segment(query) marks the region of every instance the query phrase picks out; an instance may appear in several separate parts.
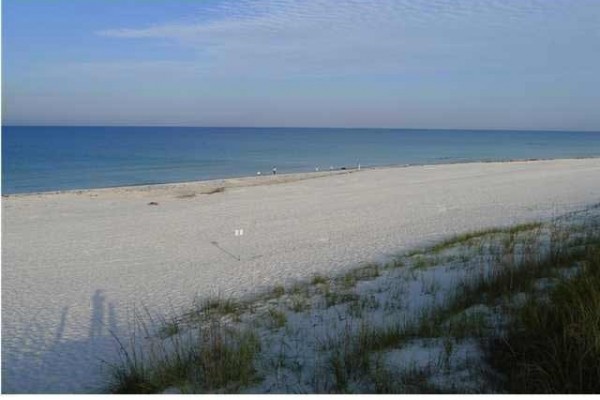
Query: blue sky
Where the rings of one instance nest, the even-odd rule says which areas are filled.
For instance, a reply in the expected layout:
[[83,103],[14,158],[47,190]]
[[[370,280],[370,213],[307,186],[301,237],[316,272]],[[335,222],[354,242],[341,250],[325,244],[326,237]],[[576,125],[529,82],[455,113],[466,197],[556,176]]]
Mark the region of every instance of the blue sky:
[[305,1],[283,0],[196,1],[104,0],[3,0],[2,109],[3,124],[259,126],[289,126],[600,130],[600,0],[326,0]]

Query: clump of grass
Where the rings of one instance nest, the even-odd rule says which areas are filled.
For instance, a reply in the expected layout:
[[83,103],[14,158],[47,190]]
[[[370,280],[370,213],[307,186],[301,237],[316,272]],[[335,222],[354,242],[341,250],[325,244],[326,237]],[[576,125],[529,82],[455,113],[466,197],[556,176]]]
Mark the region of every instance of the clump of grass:
[[361,296],[353,301],[350,302],[347,309],[349,314],[350,315],[358,319],[362,315],[365,310],[370,311],[378,309],[381,307],[381,303],[379,301],[375,296],[371,295],[367,295],[365,296]]
[[[470,287],[465,287],[461,294],[463,305],[481,302],[491,303],[498,298],[506,298],[518,293],[532,291],[535,281],[540,278],[550,276],[558,269],[571,266],[581,258],[581,252],[573,252],[568,241],[562,240],[552,243],[550,247],[554,249],[555,254],[544,249],[543,239],[541,236],[530,240],[522,247],[520,255],[515,252],[516,245],[504,245],[504,249],[499,249],[492,264],[492,269],[487,275],[482,274],[476,284]],[[562,258],[554,257],[556,253],[560,253]]]
[[405,266],[405,261],[403,258],[399,257],[397,257],[386,264],[386,269],[400,268]]
[[336,342],[332,343],[332,350],[329,358],[328,363],[333,379],[332,383],[334,392],[341,393],[349,393],[349,384],[351,380],[355,379],[364,371],[368,370],[370,365],[370,354],[368,350],[365,346],[365,341],[362,332],[369,329],[364,321],[360,327],[358,334],[353,333],[350,325],[347,325],[341,337]]
[[381,274],[380,268],[378,264],[372,263],[374,264],[368,264],[351,270],[347,273],[342,276],[338,281],[339,282],[341,281],[343,287],[347,289],[354,287],[358,281],[367,280],[373,279],[379,277]]
[[280,328],[286,325],[287,321],[287,315],[283,312],[279,310],[272,308],[270,309],[269,309],[267,313],[273,327],[278,328]]
[[306,296],[295,294],[290,297],[289,302],[289,307],[292,311],[297,312],[302,312],[310,309],[311,305],[309,301]]
[[284,295],[285,293],[285,289],[283,285],[277,285],[273,288],[272,293],[273,297],[278,298]]
[[325,284],[328,283],[328,279],[324,276],[319,274],[314,274],[312,278],[311,283],[313,285]]
[[444,350],[442,360],[443,364],[446,369],[450,369],[451,358],[454,350],[454,342],[452,337],[448,336],[447,335],[444,339],[443,344]]
[[380,276],[380,269],[378,264],[370,264],[357,268],[350,272],[357,280],[364,280],[373,279]]
[[290,288],[289,293],[293,295],[298,296],[308,297],[309,295],[309,289],[307,285],[305,284],[300,283],[296,283]]
[[454,316],[445,321],[442,325],[443,330],[441,334],[450,336],[457,339],[463,339],[469,337],[482,337],[487,333],[488,323],[487,325],[486,315],[480,312],[468,313],[464,312]]
[[240,332],[235,334],[232,339],[224,335],[221,327],[217,325],[210,328],[203,338],[203,344],[198,351],[196,358],[200,375],[196,383],[200,388],[209,391],[224,388],[233,389],[247,385],[257,378],[254,366],[254,358],[260,350],[260,341],[254,332]]
[[241,304],[234,300],[230,299],[208,299],[202,306],[202,311],[208,312],[210,313],[214,312],[223,315],[230,314],[238,312],[241,308]]
[[194,309],[186,314],[187,315],[183,318],[191,321],[206,320],[214,319],[216,317],[222,317],[230,315],[236,317],[238,317],[246,308],[243,303],[240,302],[231,298],[224,299],[222,298],[210,298],[208,299],[197,300]]
[[349,372],[345,362],[349,361],[344,357],[345,355],[340,348],[336,348],[333,353],[331,357],[329,362],[332,374],[334,379],[333,382],[336,393],[348,393],[349,378],[348,374]]
[[369,379],[373,382],[375,394],[427,394],[439,393],[441,392],[428,382],[429,374],[425,371],[420,370],[416,368],[409,368],[401,372],[394,373],[389,370],[378,360],[368,374]]
[[334,290],[327,290],[324,295],[325,303],[326,307],[331,307],[338,304],[353,302],[358,300],[360,298],[357,294],[349,292],[342,292]]
[[434,278],[436,277],[429,277],[427,280],[424,274],[421,277],[421,291],[423,294],[430,295],[434,295],[434,297],[439,290],[440,290],[441,286],[441,284]]
[[[592,264],[600,277],[599,253],[600,245],[600,232],[595,224],[588,224],[577,236],[573,236],[570,226],[552,225],[543,232],[539,223],[484,231],[483,235],[492,235],[487,250],[478,252],[480,257],[490,263],[490,269],[474,280],[470,279],[461,289],[441,307],[423,311],[416,324],[410,323],[408,328],[378,328],[366,329],[361,333],[363,346],[354,351],[373,351],[397,347],[410,338],[437,337],[445,338],[444,356],[448,361],[451,354],[449,343],[468,337],[484,338],[494,333],[495,326],[489,326],[487,312],[482,305],[483,312],[465,312],[469,307],[483,303],[494,305],[497,300],[509,298],[519,293],[533,293],[536,280],[555,274],[557,270],[583,264],[589,269]],[[598,392],[600,388],[600,316],[600,281],[585,285],[575,280],[568,286],[579,293],[595,289],[595,294],[586,293],[579,296],[579,303],[564,303],[563,314],[566,321],[557,333],[546,340],[540,340],[552,326],[547,326],[553,319],[552,307],[555,302],[545,303],[538,297],[535,303],[537,308],[541,303],[546,308],[545,319],[527,314],[525,318],[536,323],[532,329],[533,337],[527,337],[528,343],[534,350],[522,358],[521,379],[515,378],[516,386],[509,385],[510,392],[583,393]],[[516,346],[506,344],[509,339],[504,339],[504,350],[511,358],[504,362],[502,371],[510,371],[523,353],[514,351]],[[546,370],[550,367],[560,369],[564,379],[544,378],[552,374]],[[586,323],[579,321],[573,322],[573,307],[585,316]],[[561,354],[556,345],[564,346],[571,351],[563,351],[563,360],[556,360]],[[536,357],[545,358],[546,365],[541,367]],[[378,385],[381,391],[389,390],[380,380]],[[460,240],[472,240],[475,235],[466,235]],[[595,254],[596,260],[593,264],[589,258],[591,253]],[[572,385],[578,384],[574,390],[566,380],[573,379]],[[553,390],[543,386],[547,384],[552,380]],[[544,384],[533,390],[536,381]],[[513,375],[509,373],[508,381],[513,382]],[[502,347],[496,342],[496,349]],[[396,387],[392,390],[402,390]]]
[[159,329],[158,333],[159,337],[164,338],[162,339],[167,338],[175,335],[181,332],[181,327],[179,321],[175,319],[171,319],[173,320],[165,321]]
[[159,392],[160,388],[148,379],[142,370],[141,372],[138,366],[124,366],[122,369],[118,368],[113,371],[113,377],[114,381],[113,386],[111,389],[111,393],[116,394],[154,394]]
[[212,323],[200,331],[198,339],[189,341],[173,340],[167,344],[163,342],[158,348],[154,347],[145,350],[149,353],[141,354],[140,348],[127,351],[122,345],[123,364],[115,368],[114,375],[115,380],[111,391],[118,394],[137,393],[158,393],[169,387],[183,387],[192,392],[210,392],[221,391],[234,392],[240,388],[258,380],[253,361],[260,350],[260,341],[253,332],[225,330],[219,323]]
[[376,376],[373,376],[373,354],[380,350],[398,346],[406,340],[406,336],[404,332],[404,327],[397,325],[380,328],[374,328],[362,320],[357,332],[347,327],[345,331],[337,341],[327,345],[332,349],[328,363],[332,377],[332,391],[339,393],[348,393],[351,383],[367,379],[382,387],[377,391],[384,393],[393,389],[395,393],[403,392],[395,385],[386,385],[380,378],[378,382],[376,377],[389,376],[381,369],[375,369]]
[[429,257],[422,255],[415,255],[413,259],[413,267],[417,269],[422,269],[430,267],[436,264],[436,262],[435,258]]
[[398,381],[397,377],[388,370],[382,361],[380,357],[373,363],[373,367],[369,371],[369,378],[373,383],[376,394],[397,394],[402,392],[398,386]]
[[[531,291],[536,280],[542,277],[551,275],[556,268],[566,267],[582,260],[580,250],[571,252],[569,235],[553,235],[555,248],[560,250],[561,258],[558,264],[557,258],[547,251],[547,242],[541,236],[538,224],[525,224],[514,228],[504,228],[487,232],[503,232],[502,236],[495,239],[500,246],[495,249],[496,255],[488,260],[491,262],[491,270],[470,281],[441,307],[423,310],[420,318],[405,327],[400,326],[364,328],[356,335],[354,344],[351,349],[351,354],[344,357],[354,359],[365,353],[401,346],[408,339],[428,337],[446,337],[445,345],[467,337],[485,337],[493,327],[487,325],[487,310],[482,306],[485,312],[462,312],[473,305],[484,303],[493,304],[495,300],[518,293]],[[339,363],[332,366],[342,389],[348,384],[344,381],[350,379],[339,371]],[[587,235],[581,242],[588,245],[595,242],[594,235]],[[447,346],[443,349],[451,354]],[[519,235],[525,231],[528,235]],[[360,316],[359,310],[354,310]]]
[[533,222],[531,223],[526,223],[503,228],[492,228],[475,231],[457,235],[432,246],[428,250],[434,253],[437,253],[447,249],[458,245],[465,244],[473,240],[487,236],[506,233],[511,234],[515,234],[539,229],[542,225],[540,222]]
[[600,246],[595,246],[588,251],[583,271],[572,280],[561,283],[552,291],[548,302],[532,297],[517,315],[506,337],[493,341],[490,347],[490,358],[493,364],[507,375],[506,384],[508,391],[515,393],[600,393]]
[[356,277],[352,274],[347,274],[342,277],[341,281],[342,285],[345,289],[349,289],[354,287],[356,285],[357,281]]

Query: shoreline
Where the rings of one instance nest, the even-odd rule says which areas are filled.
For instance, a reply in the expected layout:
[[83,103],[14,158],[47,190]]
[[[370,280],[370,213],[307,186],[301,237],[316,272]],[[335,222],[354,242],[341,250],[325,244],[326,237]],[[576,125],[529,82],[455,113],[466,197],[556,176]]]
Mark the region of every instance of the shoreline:
[[451,166],[456,165],[522,163],[569,160],[587,160],[600,159],[600,156],[557,158],[539,158],[496,160],[481,160],[467,161],[461,160],[453,162],[402,164],[392,164],[372,166],[350,167],[345,167],[332,170],[299,172],[281,173],[274,175],[248,175],[200,180],[175,182],[166,182],[134,184],[118,186],[43,191],[10,193],[2,193],[2,198],[21,198],[69,194],[91,194],[104,193],[112,191],[135,192],[166,191],[179,188],[180,189],[196,186],[200,189],[207,189],[207,193],[200,192],[196,194],[213,194],[209,191],[219,188],[223,189],[288,183],[337,175],[341,175],[372,170],[391,170],[407,168],[431,166]]

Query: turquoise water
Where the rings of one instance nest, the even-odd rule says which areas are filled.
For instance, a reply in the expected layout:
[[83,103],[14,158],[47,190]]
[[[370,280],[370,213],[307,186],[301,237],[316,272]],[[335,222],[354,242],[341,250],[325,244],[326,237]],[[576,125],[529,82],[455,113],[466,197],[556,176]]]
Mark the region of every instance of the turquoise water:
[[2,193],[14,193],[93,188],[188,181],[254,175],[258,170],[268,174],[275,165],[279,173],[313,171],[317,166],[324,169],[356,166],[360,162],[364,167],[402,164],[433,164],[440,163],[545,158],[600,157],[600,132],[486,131],[458,130],[348,129],[292,128],[177,128],[155,127],[21,127],[5,126],[2,130]]

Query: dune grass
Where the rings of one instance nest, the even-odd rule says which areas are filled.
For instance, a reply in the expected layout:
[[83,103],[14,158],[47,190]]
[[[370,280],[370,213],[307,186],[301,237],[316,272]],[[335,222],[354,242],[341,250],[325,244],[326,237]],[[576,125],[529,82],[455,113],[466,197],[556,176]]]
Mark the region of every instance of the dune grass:
[[260,341],[252,331],[238,331],[228,329],[214,320],[205,327],[191,333],[183,339],[172,336],[167,344],[163,343],[157,346],[141,347],[137,342],[131,347],[138,350],[128,351],[122,346],[122,365],[114,370],[114,381],[111,393],[132,394],[158,393],[172,386],[189,393],[234,392],[256,379],[256,371],[253,363],[256,355],[260,350]]
[[[241,302],[234,299],[212,299],[200,301],[186,317],[169,319],[159,330],[159,340],[148,346],[122,346],[123,363],[115,369],[114,393],[159,393],[172,386],[185,393],[236,393],[258,384],[272,372],[281,380],[281,370],[296,371],[299,379],[304,374],[313,375],[310,393],[418,393],[461,392],[461,386],[441,386],[430,379],[433,375],[452,368],[451,360],[457,345],[466,340],[476,340],[487,364],[469,366],[488,381],[476,391],[520,393],[596,393],[600,390],[600,231],[597,218],[577,224],[558,220],[548,223],[531,223],[467,233],[441,242],[425,251],[410,253],[393,261],[391,269],[375,264],[363,265],[340,275],[328,276],[315,274],[306,282],[286,287],[278,285],[256,300]],[[332,332],[330,340],[316,342],[313,366],[302,365],[283,350],[274,356],[272,340],[281,341],[281,350],[297,319],[309,315],[327,315],[341,322],[342,329]],[[435,299],[439,293],[447,293],[443,303],[422,307],[413,317],[389,321],[384,325],[371,323],[371,319],[391,302],[396,302],[399,311],[411,298],[395,298],[390,294],[371,294],[360,292],[358,282],[397,279],[387,290],[400,290],[399,297],[411,294],[400,289],[407,278],[420,288],[420,295]],[[440,345],[439,360],[425,369],[407,366],[399,369],[390,368],[381,358],[391,350],[400,349],[419,340],[430,340]],[[437,268],[441,262],[470,271],[465,280],[455,284],[450,292],[428,270]],[[393,268],[407,270],[402,279],[392,277]],[[257,316],[267,331],[250,323]],[[265,369],[265,365],[276,365],[275,372]],[[494,371],[488,376],[483,373],[489,367]],[[305,336],[293,340],[309,340]]]
[[517,314],[507,335],[492,341],[489,352],[490,361],[506,375],[505,386],[507,391],[513,393],[544,393],[548,394],[567,393],[600,393],[600,247],[597,242],[595,246],[588,247],[586,256],[582,260],[582,269],[576,277],[568,281],[563,281],[553,290],[548,298],[531,298]]
[[[493,235],[501,235],[490,274],[477,277],[470,285],[464,285],[445,306],[430,310],[424,309],[418,323],[406,326],[399,325],[382,328],[363,326],[355,337],[342,337],[331,359],[331,369],[334,373],[335,385],[341,393],[347,391],[351,376],[370,374],[371,365],[369,355],[382,350],[400,347],[409,341],[418,338],[441,337],[460,340],[467,337],[488,338],[496,343],[495,353],[491,356],[503,358],[503,362],[493,362],[500,372],[509,373],[508,386],[499,384],[504,391],[519,393],[589,393],[598,392],[600,379],[600,302],[600,285],[597,279],[600,275],[600,266],[598,262],[600,251],[600,231],[593,225],[584,227],[578,237],[571,238],[571,227],[552,226],[548,228],[549,243],[544,247],[544,238],[538,230],[542,226],[536,223],[523,225],[517,227],[488,230],[462,236],[468,240]],[[527,325],[533,334],[528,343],[538,357],[545,355],[548,366],[532,365],[533,360],[527,355],[518,352],[510,343],[510,338],[496,338],[484,315],[478,313],[468,314],[461,313],[476,303],[496,304],[499,299],[505,300],[518,293],[531,293],[534,284],[538,279],[554,275],[557,269],[572,267],[579,264],[586,266],[581,278],[564,282],[557,292],[577,293],[578,304],[573,304],[565,301],[565,296],[553,295],[551,304],[533,300],[520,312],[530,320]],[[552,310],[557,299],[561,299],[564,322],[560,329],[554,328],[555,338],[547,338],[546,346],[556,346],[561,337],[566,349],[549,348],[539,351],[544,344],[540,339],[551,326],[546,326],[553,317]],[[510,358],[517,353],[528,360],[522,364],[527,373],[521,372],[520,380],[513,379],[515,359]],[[571,378],[552,379],[546,369],[552,366],[557,369],[557,363],[562,366],[563,372],[574,371]],[[433,393],[437,390],[425,382],[421,388],[412,386],[412,392]],[[532,370],[538,372],[538,380],[554,386],[554,390],[542,387],[535,387]],[[572,321],[576,317],[570,310],[575,306],[582,315],[583,320]],[[523,322],[515,319],[512,331],[521,332]],[[542,304],[545,318],[531,317],[532,309],[537,314]],[[574,343],[586,343],[580,347],[568,345],[565,338]],[[586,301],[585,290],[596,292],[587,294],[593,301]],[[590,270],[594,271],[596,281],[587,275]],[[582,339],[580,329],[584,329],[588,337]],[[407,391],[396,386],[397,393]],[[536,230],[532,235],[518,235]],[[564,359],[556,360],[561,352]],[[569,384],[565,379],[574,379]],[[581,284],[580,279],[584,280],[587,284]]]
[[428,248],[426,252],[436,253],[460,244],[468,243],[474,239],[500,234],[515,234],[541,228],[542,224],[539,222],[531,222],[507,227],[491,228],[459,234],[445,240]]

